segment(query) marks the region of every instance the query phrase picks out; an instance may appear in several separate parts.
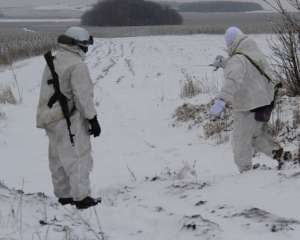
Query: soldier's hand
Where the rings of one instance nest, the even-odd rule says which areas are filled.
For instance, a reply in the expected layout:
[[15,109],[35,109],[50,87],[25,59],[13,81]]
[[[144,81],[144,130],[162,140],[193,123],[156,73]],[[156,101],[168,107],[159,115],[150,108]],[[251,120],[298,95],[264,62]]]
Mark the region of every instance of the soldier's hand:
[[96,137],[100,136],[101,132],[101,127],[98,121],[97,116],[96,116],[92,119],[90,119],[88,120],[91,126],[91,129],[89,131],[90,135],[94,135],[92,136]]
[[216,56],[216,57],[213,63],[208,66],[211,66],[215,68],[214,71],[216,71],[220,68],[224,68],[225,66],[225,57],[224,57],[220,55]]
[[216,99],[213,105],[210,110],[210,117],[214,119],[217,117],[219,117],[224,110],[225,108],[226,103],[221,99]]

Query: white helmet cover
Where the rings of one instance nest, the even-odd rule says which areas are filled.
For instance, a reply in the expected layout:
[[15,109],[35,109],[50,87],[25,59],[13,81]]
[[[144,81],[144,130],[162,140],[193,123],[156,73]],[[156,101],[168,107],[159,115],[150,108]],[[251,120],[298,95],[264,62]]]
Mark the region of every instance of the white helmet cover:
[[77,41],[79,45],[92,45],[93,43],[93,39],[92,37],[87,30],[81,27],[75,26],[68,28],[65,33],[65,36],[67,36]]

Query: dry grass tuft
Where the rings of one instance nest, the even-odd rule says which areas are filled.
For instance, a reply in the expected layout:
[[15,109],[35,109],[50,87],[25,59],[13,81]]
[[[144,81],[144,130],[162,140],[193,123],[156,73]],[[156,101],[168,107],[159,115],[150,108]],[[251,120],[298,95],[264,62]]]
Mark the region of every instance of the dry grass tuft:
[[184,98],[191,98],[201,93],[202,93],[201,84],[201,82],[200,81],[186,80],[184,83],[183,87],[181,91],[181,97]]
[[195,126],[200,126],[203,130],[203,135],[205,139],[212,139],[216,140],[216,143],[219,144],[225,142],[229,140],[228,132],[232,131],[232,126],[233,122],[232,117],[232,109],[228,108],[222,116],[218,119],[212,120],[209,114],[209,110],[212,104],[211,102],[207,104],[195,105],[188,103],[186,103],[176,109],[174,116],[177,122],[181,122],[188,123],[190,129]]
[[9,104],[17,104],[17,100],[13,93],[11,88],[10,87],[6,87],[2,89],[0,87],[0,104],[4,104],[8,103]]
[[195,105],[188,103],[184,103],[183,105],[177,108],[174,116],[177,122],[184,122],[193,121],[196,125],[204,120],[202,115],[204,114],[208,114],[208,109],[206,105]]
[[180,95],[182,99],[183,98],[191,98],[197,95],[207,93],[209,92],[209,87],[206,87],[204,83],[206,79],[199,80],[196,75],[195,77],[193,74],[189,73],[189,71],[183,68],[182,67],[181,72],[182,74],[184,79],[183,84]]
[[220,134],[226,129],[226,125],[225,121],[211,121],[213,122],[209,122],[203,126],[204,131],[204,135],[206,136],[206,138],[212,137],[211,136]]

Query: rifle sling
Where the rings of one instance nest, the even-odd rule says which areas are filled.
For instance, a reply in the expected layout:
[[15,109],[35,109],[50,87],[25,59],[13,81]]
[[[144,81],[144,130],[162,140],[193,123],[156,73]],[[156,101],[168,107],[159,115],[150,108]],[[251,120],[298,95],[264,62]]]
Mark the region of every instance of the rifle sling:
[[256,68],[263,76],[267,78],[269,82],[273,83],[273,80],[260,68],[258,64],[256,64],[256,62],[247,55],[241,52],[236,52],[236,54],[241,55],[247,58],[251,64],[255,67],[256,67]]
[[[261,110],[267,107],[271,107],[272,110],[275,106],[278,93],[280,87],[281,89],[282,85],[283,84],[279,83],[274,86],[274,98],[270,105],[259,107],[255,109],[251,110],[251,112],[256,112]],[[247,55],[241,52],[236,52],[236,54],[241,55],[247,58],[252,65],[265,77],[267,78],[270,83],[274,83],[270,77],[260,68],[258,64],[257,65],[253,59],[252,59]]]

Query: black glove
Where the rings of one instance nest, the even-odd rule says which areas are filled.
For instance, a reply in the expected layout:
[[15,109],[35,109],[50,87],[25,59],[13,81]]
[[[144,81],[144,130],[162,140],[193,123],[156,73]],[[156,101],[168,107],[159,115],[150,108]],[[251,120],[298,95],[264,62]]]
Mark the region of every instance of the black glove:
[[100,136],[101,132],[101,128],[99,123],[97,119],[97,116],[96,116],[92,119],[88,119],[89,122],[91,126],[91,129],[89,131],[90,135],[94,135],[92,136],[96,137]]

